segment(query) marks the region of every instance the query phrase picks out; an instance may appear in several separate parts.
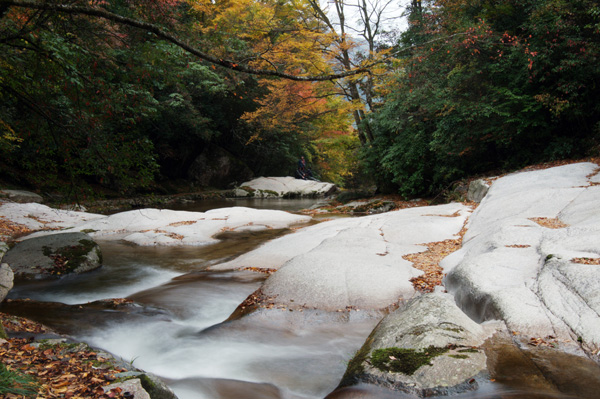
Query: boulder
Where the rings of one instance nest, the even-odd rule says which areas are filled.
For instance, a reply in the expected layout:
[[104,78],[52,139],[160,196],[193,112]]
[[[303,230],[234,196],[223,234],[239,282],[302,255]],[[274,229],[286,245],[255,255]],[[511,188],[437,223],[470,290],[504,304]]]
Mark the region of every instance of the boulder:
[[24,228],[31,230],[54,230],[72,227],[87,221],[106,218],[105,215],[63,210],[53,208],[37,203],[28,203],[24,204],[16,203],[5,203],[0,205],[0,213],[4,218],[20,225]]
[[151,399],[151,398],[147,391],[143,387],[140,379],[135,378],[120,382],[111,384],[103,387],[104,392],[107,394],[114,390],[117,392],[121,392],[124,396],[137,399]]
[[337,187],[332,183],[328,183],[311,180],[303,180],[288,176],[286,177],[262,177],[249,181],[243,183],[233,191],[236,197],[278,198],[313,197],[327,196],[337,192]]
[[102,257],[99,246],[93,241],[89,235],[79,232],[74,233],[61,233],[27,239],[17,244],[7,252],[3,259],[13,270],[16,278],[23,279],[57,278],[70,273],[82,273],[101,267]]
[[1,261],[4,255],[9,249],[9,247],[7,243],[3,241],[0,241],[0,259]]
[[177,397],[171,389],[161,380],[153,374],[141,371],[128,371],[116,375],[116,378],[126,380],[103,387],[105,393],[109,393],[111,389],[120,388],[123,392],[127,392],[131,393],[133,398],[138,399],[177,399]]
[[389,212],[391,210],[396,207],[395,202],[381,199],[370,199],[372,200],[354,201],[350,202],[346,204],[338,206],[336,209],[343,212],[362,213],[373,214]]
[[13,286],[13,272],[9,265],[5,263],[0,263],[0,302],[2,302],[10,290]]
[[340,385],[341,387],[365,383],[373,384],[423,397],[453,394],[477,388],[478,382],[487,377],[486,355],[481,347],[494,330],[494,326],[483,327],[472,320],[457,307],[451,295],[439,293],[424,294],[412,300],[404,307],[397,310],[383,319],[373,331],[363,346],[351,361]]
[[244,181],[253,177],[253,173],[248,166],[228,152],[221,148],[213,146],[203,151],[193,162],[188,171],[188,178],[202,187],[210,187],[222,189],[228,188],[231,183]]
[[83,232],[94,238],[100,237],[104,240],[123,240],[142,246],[181,246],[185,245],[196,246],[220,242],[214,237],[224,232],[245,232],[271,229],[288,228],[293,225],[310,222],[310,216],[292,214],[282,211],[238,207],[214,209],[206,212],[191,212],[162,209],[139,209],[115,214],[108,216],[54,209],[38,204],[5,204],[0,207],[0,214],[6,215],[7,219],[22,224],[31,229],[45,229],[28,236],[28,238],[37,237],[56,233],[46,229],[69,228],[73,232]]
[[4,197],[14,202],[21,203],[31,203],[29,202],[42,203],[44,199],[39,195],[35,193],[27,191],[19,190],[10,190],[4,189],[0,191],[0,198]]
[[471,182],[469,185],[467,193],[467,200],[479,203],[485,196],[489,190],[490,186],[485,180],[479,179]]

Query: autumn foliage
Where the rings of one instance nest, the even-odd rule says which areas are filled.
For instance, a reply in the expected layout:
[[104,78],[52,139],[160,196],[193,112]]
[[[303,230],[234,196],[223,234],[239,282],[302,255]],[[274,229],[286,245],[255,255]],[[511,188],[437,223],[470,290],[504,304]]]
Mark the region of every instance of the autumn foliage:
[[474,174],[521,167],[532,163],[581,156],[597,152],[600,112],[597,104],[600,48],[600,10],[594,1],[478,1],[440,0],[426,3],[420,12],[413,10],[410,27],[403,35],[397,50],[396,72],[389,75],[385,103],[374,118],[375,143],[365,153],[366,162],[382,184],[408,195],[436,194],[458,179]]

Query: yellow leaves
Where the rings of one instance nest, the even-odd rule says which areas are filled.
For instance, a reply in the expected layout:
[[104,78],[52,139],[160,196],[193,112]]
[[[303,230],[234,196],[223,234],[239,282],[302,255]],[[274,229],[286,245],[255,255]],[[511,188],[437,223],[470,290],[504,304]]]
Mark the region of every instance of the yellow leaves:
[[253,143],[253,142],[261,140],[261,139],[258,133],[255,133],[249,138],[245,144],[248,145]]
[[[328,83],[301,82],[282,80],[262,80],[261,84],[269,88],[269,94],[259,102],[261,107],[254,112],[244,114],[241,118],[267,131],[273,129],[286,132],[296,132],[299,124],[310,121],[314,123],[316,119],[327,116],[334,111],[329,106],[326,93],[320,91],[331,88]],[[250,142],[259,139],[253,136]]]
[[250,67],[258,69],[275,69],[289,71],[293,69],[294,74],[320,74],[326,72],[328,66],[322,50],[332,42],[331,35],[319,27],[319,23],[309,11],[304,0],[289,2],[267,2],[252,0],[229,0],[214,2],[208,0],[190,1],[192,8],[191,13],[195,14],[197,22],[195,28],[202,34],[201,38],[210,42],[212,55],[225,59],[239,59],[244,58]]
[[3,142],[14,143],[18,143],[22,141],[22,139],[18,137],[17,136],[15,132],[8,123],[7,124],[4,120],[0,119],[0,144]]
[[553,115],[558,117],[562,112],[570,107],[570,104],[568,100],[563,100],[559,98],[546,93],[534,96],[535,99],[546,107]]

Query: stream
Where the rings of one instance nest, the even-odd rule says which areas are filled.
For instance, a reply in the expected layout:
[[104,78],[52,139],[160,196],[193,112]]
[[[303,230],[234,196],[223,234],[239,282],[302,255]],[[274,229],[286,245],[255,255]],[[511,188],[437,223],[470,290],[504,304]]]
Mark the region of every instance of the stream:
[[[346,368],[346,363],[360,346],[378,321],[376,317],[358,315],[352,320],[336,320],[332,316],[316,312],[310,315],[310,323],[306,323],[306,314],[296,318],[281,311],[267,317],[258,314],[238,320],[225,322],[241,302],[260,286],[266,275],[247,271],[231,272],[213,272],[205,270],[209,265],[225,261],[251,250],[266,241],[285,234],[289,230],[271,230],[264,232],[253,232],[224,235],[220,243],[201,247],[140,247],[118,242],[98,241],[103,253],[103,267],[95,271],[54,281],[34,282],[16,285],[10,293],[9,299],[28,298],[36,301],[74,305],[110,298],[129,298],[140,307],[139,311],[124,314],[110,309],[88,307],[22,307],[16,310],[6,303],[1,310],[26,316],[109,352],[141,369],[154,373],[164,379],[180,399],[249,398],[323,398],[336,387]],[[309,207],[316,201],[312,200],[261,200],[191,204],[180,209],[202,211],[221,206],[248,206],[293,211]]]
[[[347,363],[361,346],[382,315],[357,312],[335,315],[314,311],[304,313],[275,310],[255,313],[240,319],[227,321],[237,306],[260,286],[267,275],[247,271],[217,272],[205,270],[211,265],[229,260],[290,231],[283,229],[223,235],[219,244],[200,247],[140,247],[119,242],[98,241],[104,256],[103,267],[95,271],[54,281],[20,283],[10,291],[9,299],[27,298],[49,304],[41,307],[39,303],[14,305],[5,302],[0,310],[34,319],[56,330],[109,352],[134,366],[159,376],[171,387],[180,399],[322,399],[335,389],[345,371]],[[488,383],[475,392],[452,397],[465,398],[565,398],[573,397],[535,391],[526,386],[514,386]],[[412,397],[367,386],[358,386],[333,394],[331,398],[351,398],[376,399]],[[309,207],[315,200],[255,200],[253,204],[235,202],[235,206],[250,206],[293,211]],[[108,298],[127,298],[133,301],[132,310],[124,312],[88,303]],[[228,202],[192,204],[184,209],[201,211],[220,206],[234,206]],[[75,306],[53,306],[52,301]]]

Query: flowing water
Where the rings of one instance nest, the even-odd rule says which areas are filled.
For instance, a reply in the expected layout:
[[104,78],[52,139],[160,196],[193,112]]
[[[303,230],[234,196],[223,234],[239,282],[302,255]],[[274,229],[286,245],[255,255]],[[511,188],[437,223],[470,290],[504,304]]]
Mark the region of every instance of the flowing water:
[[[230,259],[254,248],[264,242],[286,233],[287,229],[224,235],[220,244],[189,248],[146,248],[121,243],[99,241],[104,257],[103,267],[96,271],[55,281],[19,284],[10,292],[9,299],[28,298],[49,303],[42,307],[38,302],[5,304],[1,310],[30,317],[81,340],[110,352],[137,367],[156,374],[166,380],[180,398],[322,398],[335,388],[345,370],[346,363],[360,346],[377,322],[377,318],[357,315],[350,321],[337,319],[325,314],[294,315],[278,310],[269,315],[258,314],[238,320],[225,322],[239,304],[260,286],[266,275],[250,272],[212,272],[204,270],[210,265]],[[314,204],[315,200],[237,200],[225,206],[253,206],[259,208],[276,208],[294,211]],[[134,301],[139,310],[125,313],[87,303],[107,298],[127,298]],[[186,210],[204,211],[224,204],[215,202],[187,205]],[[74,306],[51,305],[52,301]]]
[[[227,272],[209,272],[207,266],[230,259],[288,231],[282,229],[223,236],[220,243],[204,247],[182,248],[155,248],[139,247],[117,242],[99,242],[104,256],[104,266],[96,271],[55,281],[18,284],[10,293],[9,298],[28,298],[46,303],[33,302],[5,303],[0,310],[29,317],[112,353],[137,367],[162,377],[181,399],[279,399],[322,398],[335,389],[345,370],[347,362],[360,347],[381,316],[353,312],[349,315],[332,315],[315,311],[302,313],[277,310],[260,312],[236,320],[226,321],[239,304],[259,287],[267,276],[247,271]],[[556,395],[554,391],[533,391],[525,385],[503,385],[489,383],[476,392],[458,396],[464,398],[566,398],[574,396]],[[359,386],[336,392],[329,398],[404,398],[408,396],[367,386]],[[255,201],[255,206],[293,210],[310,206],[314,200],[289,200],[285,201]],[[135,303],[125,312],[92,302],[108,298],[129,298]],[[185,210],[205,210],[218,204],[202,204]],[[54,305],[51,301],[69,305]]]

